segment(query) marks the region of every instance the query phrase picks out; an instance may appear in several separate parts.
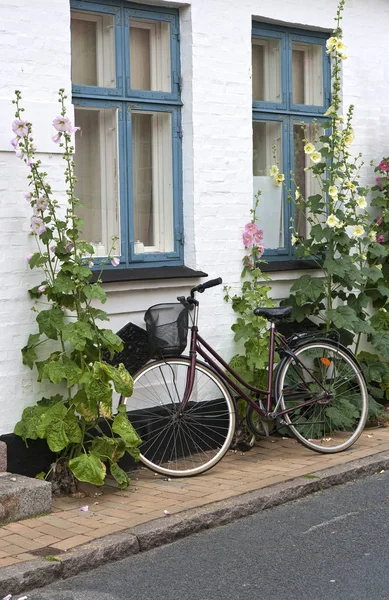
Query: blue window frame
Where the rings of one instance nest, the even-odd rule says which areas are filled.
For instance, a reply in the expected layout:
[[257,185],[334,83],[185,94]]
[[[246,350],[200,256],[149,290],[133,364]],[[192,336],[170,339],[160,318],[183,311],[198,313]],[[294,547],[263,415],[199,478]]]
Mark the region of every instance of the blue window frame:
[[[331,100],[331,70],[330,59],[325,46],[329,34],[280,27],[254,22],[252,34],[253,116],[253,173],[254,193],[261,191],[258,216],[264,228],[265,258],[270,261],[283,261],[293,259],[293,248],[291,244],[290,225],[292,220],[296,230],[302,238],[307,235],[305,215],[299,213],[293,202],[287,202],[287,190],[292,188],[290,172],[294,172],[300,188],[312,194],[316,183],[304,169],[304,131],[308,130],[308,135],[317,134]],[[285,175],[284,186],[275,186],[269,174],[269,168],[276,160],[280,171]]]
[[[183,265],[183,240],[180,76],[178,11],[174,9],[140,6],[121,0],[92,1],[88,0],[71,0],[72,24],[72,90],[76,124],[82,129],[77,135],[75,155],[78,184],[77,193],[81,200],[80,215],[84,222],[84,237],[95,246],[97,266],[105,256],[113,254],[120,257],[120,265],[116,268],[175,265]],[[111,237],[117,237],[116,247],[111,252],[110,241]]]

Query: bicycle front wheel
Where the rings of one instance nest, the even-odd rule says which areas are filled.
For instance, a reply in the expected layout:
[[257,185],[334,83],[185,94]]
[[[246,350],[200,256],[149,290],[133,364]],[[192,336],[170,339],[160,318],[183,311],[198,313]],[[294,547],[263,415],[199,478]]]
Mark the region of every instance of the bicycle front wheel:
[[127,406],[127,415],[142,441],[140,447],[141,461],[152,470],[165,475],[177,477],[191,476],[202,473],[216,465],[228,450],[235,430],[235,411],[234,404],[227,386],[211,369],[200,363],[195,364],[193,391],[186,406],[183,410],[182,402],[190,369],[190,360],[185,358],[168,358],[147,364],[134,378],[134,388],[132,396],[128,398],[121,397],[121,402]]
[[294,356],[288,357],[280,365],[275,384],[277,396],[281,401],[280,405],[282,410],[287,409],[291,411],[283,415],[283,419],[290,430],[301,443],[313,450],[325,453],[333,453],[342,451],[350,447],[360,436],[366,423],[368,410],[368,395],[365,381],[358,363],[351,353],[329,341],[312,342],[294,350]]

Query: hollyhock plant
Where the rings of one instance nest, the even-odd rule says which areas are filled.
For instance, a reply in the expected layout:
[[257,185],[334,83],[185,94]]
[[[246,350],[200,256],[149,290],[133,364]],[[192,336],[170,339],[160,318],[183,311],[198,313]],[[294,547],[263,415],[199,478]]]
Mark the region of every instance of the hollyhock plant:
[[[345,331],[343,340],[350,344],[355,340],[357,352],[362,333],[368,333],[367,290],[370,286],[369,278],[378,277],[378,272],[375,268],[380,252],[380,237],[377,238],[377,224],[371,222],[366,197],[370,189],[362,182],[362,155],[354,156],[351,150],[355,135],[352,124],[354,107],[350,106],[346,114],[342,115],[342,63],[345,59],[345,45],[343,41],[341,24],[345,0],[339,0],[335,30],[326,43],[327,53],[331,55],[332,85],[331,104],[325,114],[327,121],[320,123],[301,124],[302,143],[301,154],[305,160],[304,180],[300,173],[290,176],[295,190],[289,191],[289,199],[296,204],[296,214],[305,215],[307,234],[301,235],[301,215],[298,228],[292,221],[291,232],[295,258],[308,259],[316,265],[321,275],[306,273],[292,283],[290,296],[284,302],[294,307],[292,317],[299,322],[314,315],[316,323],[327,330],[340,329]],[[355,295],[362,299],[354,303]],[[386,170],[386,160],[381,163]]]
[[[106,302],[106,294],[101,285],[101,273],[108,259],[101,261],[101,270],[92,284],[94,247],[82,238],[83,221],[77,216],[79,201],[75,194],[74,153],[71,135],[77,131],[66,114],[64,89],[59,91],[61,114],[52,124],[60,137],[66,186],[65,202],[61,203],[56,199],[33,142],[31,123],[22,119],[21,94],[17,91],[15,101],[16,113],[12,128],[16,136],[12,146],[29,170],[30,191],[25,196],[33,211],[30,221],[32,235],[36,243],[36,251],[27,255],[26,260],[30,269],[37,269],[43,273],[43,281],[28,291],[34,302],[37,325],[37,331],[30,334],[22,351],[23,363],[31,369],[37,369],[38,382],[46,380],[46,387],[60,384],[59,392],[38,401],[38,405],[26,408],[14,432],[25,440],[41,438],[46,440],[51,451],[57,455],[61,468],[57,469],[55,463],[45,476],[53,482],[54,489],[72,493],[76,491],[76,481],[86,481],[95,485],[103,485],[108,466],[119,487],[126,488],[130,481],[127,475],[118,465],[118,461],[128,451],[136,461],[139,457],[140,439],[124,411],[113,414],[113,391],[130,397],[132,392],[132,378],[123,364],[111,364],[112,357],[123,348],[122,340],[109,329],[100,327],[98,321],[108,321],[108,315],[96,305],[96,301]],[[114,265],[121,261],[114,255],[116,239],[114,237],[109,255]],[[45,356],[44,342],[50,342]],[[104,426],[104,434],[100,428],[101,420],[105,421]]]

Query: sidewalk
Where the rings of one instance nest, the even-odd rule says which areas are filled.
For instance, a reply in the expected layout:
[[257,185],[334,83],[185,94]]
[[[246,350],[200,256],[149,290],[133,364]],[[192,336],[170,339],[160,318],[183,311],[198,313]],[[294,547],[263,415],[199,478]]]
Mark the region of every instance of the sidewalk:
[[[376,472],[382,466],[389,468],[389,428],[366,429],[358,441],[349,451],[328,456],[315,453],[305,448],[293,439],[276,437],[263,439],[249,453],[229,452],[219,464],[210,471],[197,477],[171,480],[144,469],[134,471],[130,487],[124,492],[108,485],[97,491],[94,487],[90,497],[53,499],[53,514],[9,524],[0,528],[0,596],[21,593],[40,583],[37,573],[45,571],[45,583],[81,570],[80,562],[67,572],[64,566],[72,556],[88,555],[88,548],[93,549],[95,560],[85,568],[91,568],[101,562],[119,558],[121,547],[126,555],[147,549],[148,545],[139,541],[139,531],[159,531],[160,539],[154,539],[154,547],[190,532],[179,532],[179,523],[186,519],[187,524],[196,517],[196,530],[214,525],[212,515],[223,506],[223,522],[260,510],[269,503],[263,501],[259,508],[252,508],[254,499],[278,489],[289,489],[292,485],[306,488],[305,492],[294,493],[294,498],[322,488],[320,484],[332,472],[343,473],[340,479],[330,481],[323,487],[351,479],[346,473],[357,476],[357,464],[371,465],[366,472]],[[232,516],[233,503],[243,506],[251,502],[251,508]],[[24,577],[26,572],[35,572],[35,578]],[[104,553],[104,560],[98,559],[96,552]],[[175,529],[175,534],[166,535],[169,529]],[[98,539],[99,544],[90,544]],[[227,516],[229,505],[231,516]],[[112,550],[115,543],[118,550]]]

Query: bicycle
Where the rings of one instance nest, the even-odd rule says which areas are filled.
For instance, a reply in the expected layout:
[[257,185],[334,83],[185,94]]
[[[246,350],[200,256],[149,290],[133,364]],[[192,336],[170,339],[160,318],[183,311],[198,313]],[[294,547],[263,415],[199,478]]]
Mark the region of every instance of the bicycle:
[[[236,396],[247,402],[246,422],[253,434],[261,435],[264,431],[262,423],[274,423],[279,428],[286,428],[303,444],[313,450],[324,453],[340,452],[350,447],[360,436],[366,422],[368,409],[368,395],[365,380],[358,362],[350,350],[340,344],[337,332],[313,334],[297,334],[286,339],[276,330],[276,323],[286,319],[292,311],[291,307],[269,308],[255,308],[254,313],[267,319],[270,323],[269,359],[267,389],[256,387],[244,381],[210,345],[198,334],[199,302],[194,295],[222,283],[220,278],[197,285],[191,291],[189,297],[178,297],[179,304],[159,305],[150,308],[145,315],[150,341],[154,356],[163,356],[146,364],[134,377],[134,389],[132,397],[119,399],[127,407],[130,420],[142,441],[140,448],[142,463],[156,472],[172,477],[192,476],[206,471],[216,465],[228,450],[235,431],[236,417]],[[348,426],[339,426],[339,406],[350,411]],[[180,356],[186,345],[188,328],[191,328],[189,356]],[[275,351],[281,360],[275,368]],[[191,326],[188,327],[188,315],[191,315]]]

